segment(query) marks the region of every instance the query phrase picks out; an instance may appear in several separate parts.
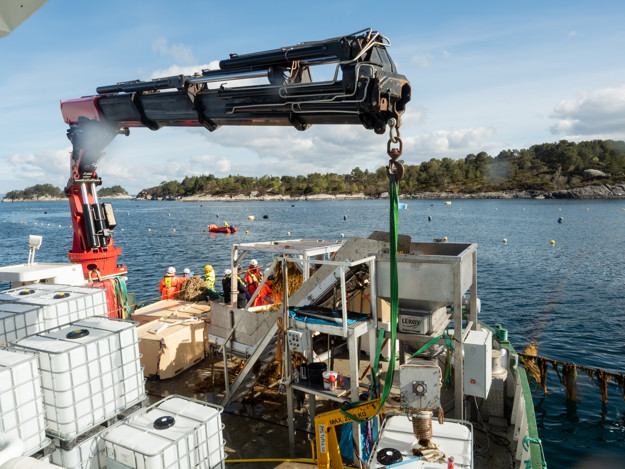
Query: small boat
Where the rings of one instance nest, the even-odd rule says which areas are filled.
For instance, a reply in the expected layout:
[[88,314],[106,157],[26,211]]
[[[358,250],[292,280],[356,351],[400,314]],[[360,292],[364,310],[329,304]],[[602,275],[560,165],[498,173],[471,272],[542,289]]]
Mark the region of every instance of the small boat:
[[208,226],[209,232],[214,233],[234,233],[238,232],[238,228],[231,226],[218,226],[214,224],[211,224]]

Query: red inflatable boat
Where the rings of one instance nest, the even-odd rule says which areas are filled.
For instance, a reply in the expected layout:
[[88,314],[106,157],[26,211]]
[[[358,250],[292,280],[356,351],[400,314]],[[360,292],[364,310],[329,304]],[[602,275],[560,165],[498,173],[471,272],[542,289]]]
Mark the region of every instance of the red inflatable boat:
[[209,232],[214,233],[233,233],[238,232],[238,228],[231,226],[228,227],[224,226],[219,226],[212,224],[208,226]]

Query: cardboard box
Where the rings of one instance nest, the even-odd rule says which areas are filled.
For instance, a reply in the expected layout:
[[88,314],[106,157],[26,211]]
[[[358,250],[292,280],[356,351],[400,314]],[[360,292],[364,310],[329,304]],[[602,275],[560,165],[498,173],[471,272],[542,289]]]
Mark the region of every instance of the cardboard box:
[[210,304],[206,302],[190,302],[175,300],[162,300],[157,302],[136,310],[132,315],[132,319],[138,322],[142,325],[161,318],[173,317],[186,318],[194,318],[206,321],[210,321]]
[[142,355],[141,363],[144,367],[144,373],[146,377],[157,376],[163,380],[177,375],[203,359],[205,355],[205,321],[193,318],[184,318],[170,317],[157,319],[139,326],[137,331],[140,340],[139,349]]
[[[348,311],[370,315],[371,314],[370,301],[370,292],[369,288],[364,289],[362,294],[356,294],[347,304]],[[377,311],[378,321],[390,322],[391,313],[390,304],[388,301],[381,298],[377,298]],[[365,300],[361,310],[361,298]]]

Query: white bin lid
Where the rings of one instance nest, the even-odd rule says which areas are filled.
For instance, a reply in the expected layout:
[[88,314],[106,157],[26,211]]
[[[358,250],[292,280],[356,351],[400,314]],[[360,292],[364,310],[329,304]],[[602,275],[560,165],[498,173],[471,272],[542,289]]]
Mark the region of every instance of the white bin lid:
[[[104,436],[106,442],[126,448],[143,455],[152,456],[159,454],[186,436],[191,434],[208,420],[221,412],[215,408],[181,398],[174,397],[163,401],[153,409],[141,415],[131,417],[121,425],[114,428]],[[163,424],[164,429],[157,429],[154,424],[158,421]],[[221,426],[221,422],[216,420],[215,425]]]
[[0,350],[0,367],[13,367],[21,363],[29,361],[34,359],[34,356],[32,355],[16,352],[5,350]]
[[49,290],[32,286],[26,286],[4,291],[0,295],[0,301],[17,301],[19,302],[26,301],[26,298],[33,298],[38,296],[49,292]]
[[71,324],[75,327],[81,328],[98,329],[106,331],[115,332],[134,328],[135,324],[130,321],[124,321],[106,318],[107,317],[89,317],[91,318],[82,319],[74,322]]
[[51,305],[68,302],[85,296],[84,294],[59,290],[54,291],[44,291],[46,292],[26,296],[21,300],[26,303],[36,305]]
[[4,312],[11,313],[24,313],[28,311],[36,310],[40,309],[37,306],[29,304],[25,304],[14,302],[0,302],[0,313]]
[[83,327],[70,324],[59,329],[45,332],[24,338],[16,343],[17,346],[39,351],[43,351],[51,353],[61,353],[66,352],[77,347],[81,347],[85,345],[102,339],[110,335],[111,332]]

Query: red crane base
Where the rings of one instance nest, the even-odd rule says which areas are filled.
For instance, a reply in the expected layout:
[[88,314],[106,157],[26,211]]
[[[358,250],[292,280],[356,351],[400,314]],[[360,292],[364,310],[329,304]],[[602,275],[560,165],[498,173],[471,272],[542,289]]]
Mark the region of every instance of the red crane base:
[[[80,252],[68,251],[69,261],[76,264],[81,264],[84,276],[87,279],[91,270],[93,269],[93,264],[97,268],[101,277],[108,277],[118,275],[122,275],[127,273],[127,266],[122,266],[117,264],[117,259],[121,252],[121,248],[110,247],[105,251],[101,249],[96,251]],[[91,264],[92,268],[88,268]]]

